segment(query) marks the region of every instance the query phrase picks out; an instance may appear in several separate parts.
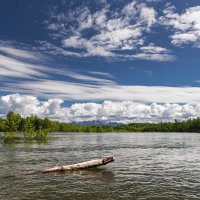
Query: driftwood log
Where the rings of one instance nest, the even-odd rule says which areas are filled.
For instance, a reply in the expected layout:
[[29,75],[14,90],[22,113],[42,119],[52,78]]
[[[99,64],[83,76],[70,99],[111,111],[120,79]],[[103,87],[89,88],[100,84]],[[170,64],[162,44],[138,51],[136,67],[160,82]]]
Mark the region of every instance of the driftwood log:
[[95,167],[102,166],[100,165],[105,165],[109,163],[114,161],[115,159],[115,157],[113,156],[105,156],[107,157],[103,157],[99,159],[96,159],[88,161],[75,164],[71,165],[63,166],[58,166],[51,168],[42,170],[43,173],[60,172],[61,171],[71,171],[75,170],[84,169]]

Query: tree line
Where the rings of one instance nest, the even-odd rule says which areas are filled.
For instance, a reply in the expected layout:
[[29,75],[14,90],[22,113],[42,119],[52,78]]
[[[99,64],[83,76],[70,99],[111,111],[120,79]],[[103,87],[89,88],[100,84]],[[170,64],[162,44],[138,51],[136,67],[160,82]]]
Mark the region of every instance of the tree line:
[[47,132],[200,132],[200,118],[190,119],[186,121],[181,121],[175,120],[174,122],[148,123],[133,123],[114,126],[108,125],[85,125],[73,124],[55,121],[50,120],[47,118],[42,119],[37,117],[38,116],[33,116],[23,117],[18,114],[13,112],[9,112],[5,119],[0,119],[0,132],[5,132],[4,140],[11,140],[16,137],[16,133],[23,133],[23,138],[27,140],[44,140],[48,139]]

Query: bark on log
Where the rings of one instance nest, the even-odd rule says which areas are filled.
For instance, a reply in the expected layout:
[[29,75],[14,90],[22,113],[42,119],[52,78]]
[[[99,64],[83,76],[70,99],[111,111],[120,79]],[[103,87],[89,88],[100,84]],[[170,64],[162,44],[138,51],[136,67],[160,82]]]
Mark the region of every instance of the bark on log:
[[115,159],[115,157],[113,156],[105,156],[107,157],[103,157],[99,159],[96,159],[84,162],[71,165],[63,166],[58,166],[51,168],[42,170],[43,173],[57,172],[62,171],[71,171],[80,169],[84,169],[93,167],[97,167],[103,165],[105,165],[109,163],[114,161]]

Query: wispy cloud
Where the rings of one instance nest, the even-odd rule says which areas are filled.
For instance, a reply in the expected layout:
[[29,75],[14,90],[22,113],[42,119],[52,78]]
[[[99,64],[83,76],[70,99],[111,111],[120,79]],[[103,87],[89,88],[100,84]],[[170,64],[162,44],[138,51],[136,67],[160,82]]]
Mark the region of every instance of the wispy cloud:
[[42,64],[44,63],[48,60],[47,57],[42,54],[37,52],[34,48],[23,44],[9,41],[0,41],[0,76],[3,77],[7,77],[26,78],[32,79],[40,77],[47,77],[47,74],[45,74],[47,67]]
[[154,103],[152,102],[165,103],[199,103],[200,99],[199,95],[200,89],[199,87],[177,87],[155,86],[138,86],[124,85],[120,85],[116,83],[104,84],[95,84],[67,82],[54,80],[38,80],[36,81],[25,81],[22,83],[9,83],[3,84],[0,88],[1,91],[6,91],[7,88],[13,88],[8,91],[13,92],[24,93],[47,98],[51,98],[51,96],[55,96],[62,99],[67,100],[91,101],[104,100],[116,100],[114,101],[132,100],[138,102],[147,102]]
[[104,73],[104,79],[101,73],[95,72],[91,73],[89,72],[81,73],[77,71],[71,69],[65,66],[59,67],[54,64],[52,64],[51,60],[48,56],[41,53],[36,52],[33,47],[28,49],[27,45],[20,44],[21,49],[18,48],[19,44],[3,41],[2,40],[0,50],[0,72],[1,82],[5,78],[14,77],[22,80],[18,80],[23,83],[24,79],[31,81],[43,80],[58,79],[60,75],[66,80],[70,79],[74,79],[74,82],[79,81],[85,82],[93,84],[111,84],[115,83],[111,80],[113,77],[107,73]]
[[17,59],[16,59],[6,56],[0,54],[0,76],[7,77],[12,77],[25,78],[29,78],[45,76],[45,74],[41,72],[40,71],[41,68],[38,66],[24,61],[24,62]]
[[93,71],[88,71],[89,74],[99,75],[103,77],[112,78],[116,78],[114,76],[110,74],[105,72]]
[[[47,61],[48,57],[43,60],[43,56],[36,57],[34,51],[26,50],[20,51],[12,45],[5,47],[7,48],[2,48],[0,56],[0,72],[1,80],[0,91],[12,93],[21,93],[38,96],[45,98],[51,98],[53,95],[64,100],[86,101],[109,100],[132,100],[140,102],[179,103],[195,103],[200,101],[199,95],[200,89],[196,87],[180,87],[144,86],[122,85],[113,80],[117,79],[110,74],[96,71],[90,71],[86,72],[82,71],[76,71],[66,67],[59,68],[51,63],[50,65]],[[158,47],[153,44],[148,45],[140,48],[144,53],[144,58],[158,55],[161,60],[160,53],[163,53],[164,56],[168,50],[164,48]],[[4,77],[16,77],[20,79],[11,79],[8,81],[3,81]],[[15,56],[16,52],[20,52]],[[37,62],[42,63],[42,66]]]
[[6,56],[16,59],[29,62],[35,62],[40,61],[40,62],[44,60],[46,61],[47,59],[47,57],[42,54],[36,50],[38,49],[32,46],[26,45],[25,44],[13,41],[5,40],[0,40],[0,53]]

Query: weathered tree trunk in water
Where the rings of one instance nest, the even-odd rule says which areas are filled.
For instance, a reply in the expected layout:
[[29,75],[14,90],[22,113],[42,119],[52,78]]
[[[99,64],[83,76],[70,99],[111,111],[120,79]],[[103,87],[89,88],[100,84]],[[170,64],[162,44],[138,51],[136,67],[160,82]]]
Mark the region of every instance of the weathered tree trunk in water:
[[93,167],[97,167],[103,165],[105,165],[109,163],[114,161],[115,159],[115,157],[113,156],[108,156],[98,159],[96,159],[84,162],[71,165],[63,166],[55,166],[57,167],[42,170],[43,173],[57,172],[62,171],[71,171],[80,169],[84,169]]

